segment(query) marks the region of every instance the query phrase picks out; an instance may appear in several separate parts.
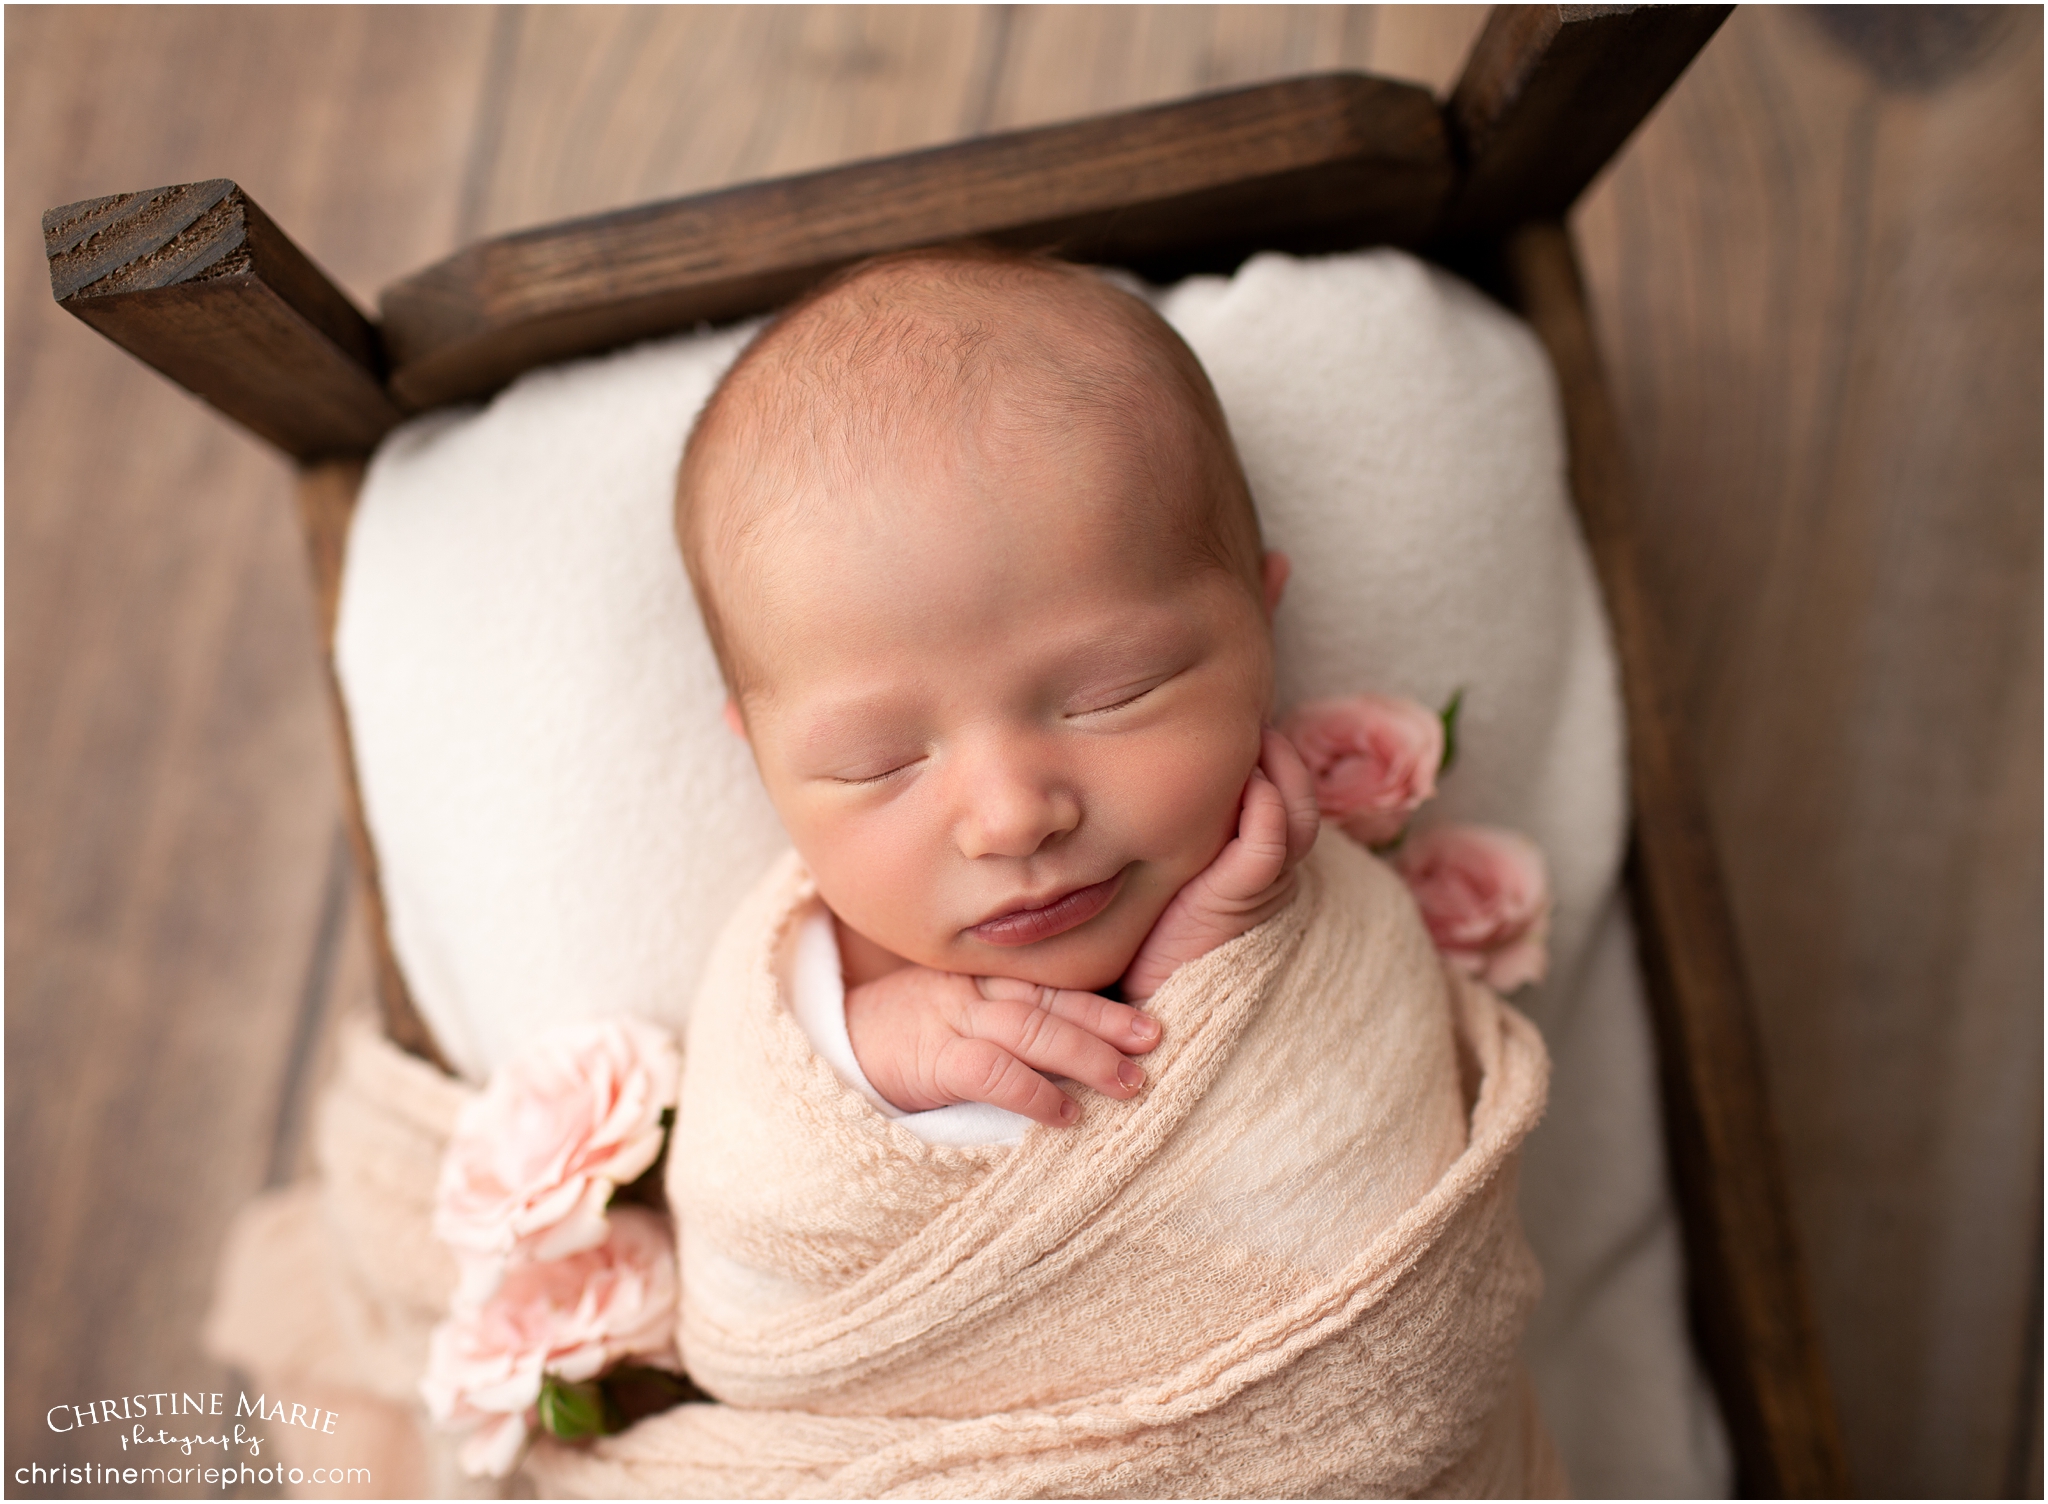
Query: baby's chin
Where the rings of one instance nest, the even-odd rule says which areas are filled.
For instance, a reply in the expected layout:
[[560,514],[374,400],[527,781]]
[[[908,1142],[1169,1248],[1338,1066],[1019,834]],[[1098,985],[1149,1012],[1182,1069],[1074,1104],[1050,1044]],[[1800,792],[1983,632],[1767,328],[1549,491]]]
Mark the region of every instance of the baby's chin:
[[1117,915],[1112,911],[1070,932],[1027,945],[1004,948],[966,940],[946,963],[933,963],[942,969],[1021,980],[1037,985],[1079,991],[1106,991],[1128,971],[1157,916]]
[[972,969],[976,975],[1005,977],[1038,985],[1076,991],[1097,992],[1107,990],[1125,974],[1136,954],[1136,946],[1117,952],[1106,959],[1098,956],[1044,958],[1021,955],[1014,951],[1001,954]]

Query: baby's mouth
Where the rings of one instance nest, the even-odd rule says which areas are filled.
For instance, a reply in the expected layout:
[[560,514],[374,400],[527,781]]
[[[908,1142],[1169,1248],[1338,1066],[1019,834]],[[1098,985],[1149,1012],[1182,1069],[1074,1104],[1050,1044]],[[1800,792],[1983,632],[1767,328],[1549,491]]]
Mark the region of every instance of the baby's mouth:
[[1061,934],[1093,919],[1115,899],[1128,868],[1102,882],[1067,893],[1042,906],[1022,908],[990,918],[970,928],[966,933],[988,944],[1005,947],[1022,946]]

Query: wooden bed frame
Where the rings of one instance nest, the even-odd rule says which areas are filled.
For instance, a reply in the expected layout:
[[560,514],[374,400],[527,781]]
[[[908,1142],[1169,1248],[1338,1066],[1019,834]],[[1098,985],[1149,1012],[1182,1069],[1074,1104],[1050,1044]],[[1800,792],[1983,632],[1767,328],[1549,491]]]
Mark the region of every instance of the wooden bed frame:
[[[1458,270],[1522,313],[1549,350],[1564,398],[1575,499],[1616,631],[1627,711],[1634,817],[1628,876],[1653,1013],[1669,1153],[1684,1226],[1695,1333],[1731,1431],[1744,1493],[1840,1497],[1847,1478],[1790,1218],[1781,1159],[1730,913],[1684,731],[1673,714],[1657,617],[1639,569],[1631,487],[1564,213],[1720,25],[1730,7],[1509,6],[1496,8],[1447,102],[1411,85],[1352,73],[1314,76],[784,178],[512,234],[476,244],[386,289],[372,324],[231,181],[214,180],[84,201],[43,216],[54,296],[71,312],[301,463],[299,496],[324,635],[332,643],[344,545],[365,456],[407,414],[491,393],[531,367],[773,307],[840,266],[878,252],[969,237],[1127,267],[1155,280],[1233,267],[1258,248],[1317,253],[1383,243],[1409,247]],[[351,831],[376,953],[379,995],[389,1036],[430,1061],[441,1057],[413,1006],[386,932],[375,853],[362,822],[344,708],[334,692]]]

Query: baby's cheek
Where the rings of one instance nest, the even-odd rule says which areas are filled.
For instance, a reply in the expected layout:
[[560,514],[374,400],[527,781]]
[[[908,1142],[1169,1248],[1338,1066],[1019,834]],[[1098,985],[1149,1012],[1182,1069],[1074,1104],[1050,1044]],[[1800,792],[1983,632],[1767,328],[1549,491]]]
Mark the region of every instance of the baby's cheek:
[[1235,833],[1244,785],[1258,759],[1256,727],[1248,747],[1240,744],[1244,739],[1217,734],[1183,743],[1174,754],[1160,758],[1151,777],[1138,781],[1132,792],[1132,805],[1144,827],[1140,839],[1147,856],[1170,882],[1169,895],[1210,864]]
[[901,836],[888,821],[793,810],[784,812],[785,825],[830,908],[846,923],[891,951],[922,964],[930,964],[920,952],[929,946],[919,921],[928,922],[929,894],[934,865],[931,854]]

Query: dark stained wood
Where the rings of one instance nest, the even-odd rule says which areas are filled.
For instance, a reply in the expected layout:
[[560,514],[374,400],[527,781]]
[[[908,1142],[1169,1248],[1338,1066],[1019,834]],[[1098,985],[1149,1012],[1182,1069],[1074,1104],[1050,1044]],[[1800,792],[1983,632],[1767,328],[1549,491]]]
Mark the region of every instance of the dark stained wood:
[[367,453],[402,417],[380,384],[377,333],[347,299],[232,181],[217,179],[90,200],[49,210],[42,221],[53,295],[63,307],[244,426],[301,460]]
[[1721,5],[1571,6],[1496,6],[1445,108],[1464,172],[1440,235],[1447,241],[1496,235],[1523,221],[1561,216],[1659,101],[1734,7]]
[[1746,1493],[1832,1498],[1846,1492],[1847,1475],[1795,1238],[1762,1057],[1723,885],[1685,735],[1671,702],[1662,625],[1645,591],[1635,542],[1635,503],[1586,308],[1574,252],[1564,227],[1554,222],[1517,230],[1504,248],[1507,274],[1521,308],[1552,357],[1565,407],[1574,497],[1613,620],[1623,676],[1635,817],[1631,875],[1653,1009],[1674,1176],[1680,1191],[1698,1331],[1729,1424]]
[[347,536],[365,470],[361,461],[334,461],[306,468],[298,479],[297,502],[310,562],[344,797],[344,815],[356,877],[362,922],[373,953],[375,990],[386,1035],[401,1047],[446,1071],[450,1068],[415,1006],[392,946],[383,899],[378,858],[364,819],[346,708],[334,666],[333,649]]
[[962,238],[1055,249],[1075,259],[1111,262],[1157,277],[1231,266],[1255,248],[1323,250],[1379,241],[1414,245],[1437,220],[1452,179],[1440,111],[1425,90],[1357,75],[1325,75],[981,140],[572,222],[482,243],[387,289],[380,303],[395,393],[418,408],[482,395],[535,365],[773,307],[840,266],[874,253]]

